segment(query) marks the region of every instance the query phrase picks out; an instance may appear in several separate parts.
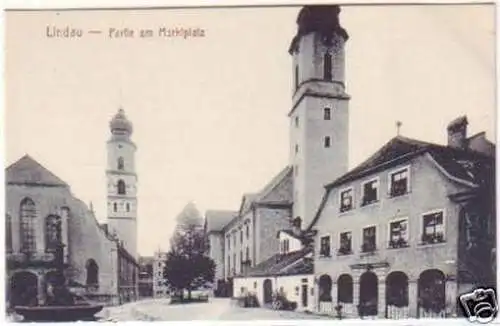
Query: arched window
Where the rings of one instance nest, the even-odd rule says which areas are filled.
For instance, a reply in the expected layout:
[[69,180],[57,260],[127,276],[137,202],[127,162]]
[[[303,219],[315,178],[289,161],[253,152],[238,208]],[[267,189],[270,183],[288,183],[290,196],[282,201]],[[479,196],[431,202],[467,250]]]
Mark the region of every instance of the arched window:
[[322,302],[331,302],[332,300],[331,292],[332,286],[332,281],[330,276],[325,274],[319,278],[319,289],[320,293],[319,294],[319,301]]
[[117,161],[117,166],[118,170],[124,170],[124,161],[123,157],[119,157]]
[[20,225],[21,251],[27,253],[32,253],[36,251],[35,223],[36,221],[36,206],[33,200],[29,198],[25,198],[21,203],[20,208]]
[[323,64],[324,72],[324,79],[328,81],[331,81],[332,79],[332,58],[331,54],[327,52],[324,56],[324,66]]
[[348,274],[343,274],[341,275],[340,275],[337,281],[337,298],[338,302],[347,303],[352,303],[353,301],[353,281],[352,277]]
[[12,252],[12,220],[10,215],[8,213],[6,216],[6,226],[5,224],[6,230],[6,250],[8,253]]
[[54,215],[50,215],[46,217],[45,230],[45,240],[46,252],[55,252],[56,246],[62,239],[61,234],[62,236],[61,227],[61,217]]
[[86,265],[86,282],[87,288],[91,289],[92,290],[97,290],[99,286],[99,269],[97,264],[94,259],[88,259]]
[[118,180],[117,186],[118,190],[118,194],[123,195],[127,194],[126,193],[126,186],[124,181],[122,180]]

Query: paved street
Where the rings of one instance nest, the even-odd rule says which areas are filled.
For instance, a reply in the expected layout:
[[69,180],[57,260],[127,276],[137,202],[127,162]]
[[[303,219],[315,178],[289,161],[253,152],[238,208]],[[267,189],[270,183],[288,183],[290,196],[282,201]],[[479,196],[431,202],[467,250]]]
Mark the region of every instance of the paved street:
[[133,320],[148,321],[172,321],[207,320],[252,320],[256,319],[265,320],[294,319],[328,319],[330,318],[297,312],[283,311],[278,311],[262,308],[242,308],[231,305],[230,299],[220,298],[210,298],[210,302],[206,303],[195,303],[179,305],[170,305],[168,299],[149,299],[127,304],[117,307],[112,307],[106,308],[99,314],[100,320],[121,321]]

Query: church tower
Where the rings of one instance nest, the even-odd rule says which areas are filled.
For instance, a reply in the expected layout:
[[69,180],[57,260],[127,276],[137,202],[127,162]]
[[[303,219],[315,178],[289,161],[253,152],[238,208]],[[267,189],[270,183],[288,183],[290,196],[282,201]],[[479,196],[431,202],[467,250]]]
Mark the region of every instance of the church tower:
[[309,225],[318,209],[325,191],[324,186],[347,172],[348,166],[348,103],[350,98],[345,89],[345,58],[344,47],[349,35],[341,26],[339,20],[340,7],[336,5],[304,6],[297,17],[298,30],[291,43],[289,50],[293,63],[293,94],[292,107],[289,113],[290,123],[290,164],[294,169],[294,205],[293,210],[294,218],[300,217],[305,228]]
[[111,133],[111,137],[107,142],[107,168],[106,172],[107,182],[107,196],[108,226],[111,233],[115,233],[126,249],[132,256],[137,257],[137,178],[135,171],[135,158],[136,146],[130,139],[133,130],[132,124],[126,117],[123,109],[120,108],[109,124]]

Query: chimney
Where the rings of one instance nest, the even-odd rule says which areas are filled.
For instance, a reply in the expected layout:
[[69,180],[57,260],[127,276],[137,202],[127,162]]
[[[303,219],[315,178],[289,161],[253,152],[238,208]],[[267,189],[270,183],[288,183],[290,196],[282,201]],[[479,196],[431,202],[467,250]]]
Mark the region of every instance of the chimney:
[[299,217],[297,217],[293,220],[292,225],[293,233],[298,236],[300,236],[302,232],[301,225],[301,218]]
[[448,146],[455,148],[466,149],[467,147],[467,129],[468,121],[466,116],[462,116],[457,118],[448,124],[447,130],[448,134]]

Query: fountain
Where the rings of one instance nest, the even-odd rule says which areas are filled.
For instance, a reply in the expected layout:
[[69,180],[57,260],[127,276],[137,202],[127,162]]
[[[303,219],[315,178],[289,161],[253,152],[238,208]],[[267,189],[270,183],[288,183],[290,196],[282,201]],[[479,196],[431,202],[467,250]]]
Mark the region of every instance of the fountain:
[[78,296],[72,293],[68,288],[66,284],[66,278],[64,275],[64,244],[58,239],[55,240],[55,258],[56,272],[51,282],[48,286],[47,293],[47,299],[45,305],[23,306],[15,306],[14,311],[23,317],[23,321],[87,321],[96,319],[94,316],[103,309],[103,305],[93,304],[85,302],[77,302]]

